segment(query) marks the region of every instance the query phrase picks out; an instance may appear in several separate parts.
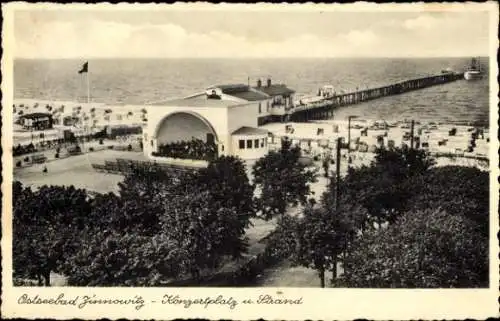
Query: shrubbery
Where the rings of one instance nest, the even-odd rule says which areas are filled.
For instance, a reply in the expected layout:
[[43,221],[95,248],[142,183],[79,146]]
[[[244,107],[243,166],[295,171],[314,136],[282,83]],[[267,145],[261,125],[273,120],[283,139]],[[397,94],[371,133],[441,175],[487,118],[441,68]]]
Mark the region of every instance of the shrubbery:
[[244,235],[250,218],[256,215],[252,202],[253,190],[246,176],[243,163],[239,159],[222,157],[202,171],[175,174],[165,172],[153,165],[148,168],[133,168],[120,186],[119,194],[98,194],[90,198],[87,192],[70,187],[45,186],[35,191],[15,181],[13,185],[14,204],[13,208],[14,242],[14,277],[37,279],[40,285],[50,285],[50,272],[59,272],[67,276],[70,285],[85,286],[109,286],[124,285],[131,286],[158,285],[173,278],[190,277],[199,282],[202,269],[215,269],[227,258],[239,258],[247,249],[247,241]]
[[184,141],[165,144],[160,145],[157,153],[156,151],[155,156],[162,157],[168,157],[184,159],[211,160],[215,159],[217,155],[217,145],[214,143],[207,143],[199,139],[194,138],[190,141]]
[[[433,168],[434,161],[424,152],[408,149],[378,150],[375,161],[369,166],[353,169],[337,184],[334,176],[322,199],[321,207],[314,209],[307,208],[301,217],[291,217],[281,221],[272,240],[272,249],[295,264],[315,268],[323,284],[325,271],[332,271],[334,286],[347,287],[379,287],[396,288],[419,287],[427,288],[470,287],[487,287],[488,281],[489,173],[475,168],[452,166]],[[343,275],[338,279],[336,268],[340,261],[344,269]]]
[[[315,181],[316,173],[300,162],[300,151],[285,141],[279,151],[270,153],[256,162],[253,168],[254,186],[248,181],[243,161],[233,157],[222,157],[210,162],[207,168],[192,172],[167,172],[154,165],[132,169],[119,186],[119,194],[97,194],[90,198],[87,192],[70,187],[43,187],[36,191],[15,182],[13,186],[14,277],[36,279],[41,284],[49,284],[51,270],[68,275],[70,285],[86,286],[105,285],[127,285],[132,286],[159,285],[171,279],[188,278],[200,282],[202,270],[214,270],[229,258],[239,259],[248,249],[245,231],[256,214],[265,219],[277,218],[276,228],[269,237],[266,249],[231,276],[230,285],[250,285],[266,267],[286,258],[294,264],[315,269],[324,287],[326,273],[332,272],[333,286],[406,288],[411,287],[435,288],[442,287],[484,287],[488,285],[489,198],[489,173],[473,168],[453,166],[435,168],[433,160],[424,152],[407,149],[378,150],[375,161],[369,166],[349,169],[347,175],[337,182],[334,174],[320,202],[316,205],[307,198],[312,194],[310,183]],[[288,208],[302,205],[300,215],[289,215]],[[341,263],[344,271],[339,277],[336,268]],[[259,197],[254,198],[254,188],[260,189]]]

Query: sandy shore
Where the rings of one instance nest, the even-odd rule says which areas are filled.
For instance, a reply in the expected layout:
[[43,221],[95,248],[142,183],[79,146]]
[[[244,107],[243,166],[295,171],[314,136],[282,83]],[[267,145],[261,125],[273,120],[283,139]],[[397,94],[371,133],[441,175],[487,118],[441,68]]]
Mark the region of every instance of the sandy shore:
[[[476,146],[473,152],[467,152],[474,127],[470,126],[447,124],[416,124],[414,130],[414,135],[420,140],[420,144],[427,143],[425,149],[437,158],[439,166],[452,165],[475,166],[488,169],[487,161],[476,160],[473,158],[488,159],[490,154],[489,143],[489,133],[486,129],[483,137],[479,137],[475,142]],[[348,122],[330,120],[305,123],[275,123],[267,124],[261,127],[271,132],[275,137],[273,146],[277,148],[281,137],[287,136],[291,139],[293,144],[299,145],[306,154],[322,156],[328,153],[334,158],[336,142],[337,138],[342,138],[345,144],[348,140]],[[351,139],[351,151],[349,155],[352,161],[352,166],[368,165],[374,156],[373,152],[376,147],[393,145],[399,147],[403,144],[410,145],[409,135],[410,129],[408,124],[397,124],[382,130],[373,126],[373,121],[360,121],[352,120],[350,133]],[[347,159],[347,148],[341,151],[342,157]],[[456,133],[453,137],[448,134],[452,128],[456,128]],[[366,136],[361,133],[368,128]],[[287,126],[294,131],[286,131]]]
[[[69,127],[75,130],[81,129],[88,131],[92,128],[102,129],[104,126],[133,125],[144,125],[148,117],[144,105],[106,105],[102,103],[83,103],[68,101],[54,101],[30,99],[15,99],[13,109],[13,120],[14,122],[22,115],[38,112],[39,113],[49,113],[52,115],[56,129],[69,129],[64,126],[64,119],[69,118],[77,119],[75,125]],[[23,131],[20,127],[15,125],[14,130],[14,138],[18,140],[27,135],[32,136],[29,131]]]

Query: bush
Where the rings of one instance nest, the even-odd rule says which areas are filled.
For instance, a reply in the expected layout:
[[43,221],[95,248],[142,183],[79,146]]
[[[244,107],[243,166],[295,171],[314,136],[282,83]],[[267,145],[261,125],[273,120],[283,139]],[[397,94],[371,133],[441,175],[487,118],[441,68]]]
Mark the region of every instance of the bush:
[[57,159],[60,157],[59,153],[56,153],[55,156],[56,160]]
[[319,161],[319,156],[317,155],[313,157],[314,162],[315,161]]
[[129,151],[132,151],[132,146],[130,143],[127,147],[128,152]]
[[24,162],[29,162],[29,157],[25,157],[24,160]]
[[115,146],[112,145],[108,146],[108,149],[113,149],[114,147]]
[[91,146],[89,149],[89,152],[93,152],[94,150],[93,146],[92,148]]
[[99,139],[99,145],[103,145],[104,144],[103,139]]
[[20,160],[16,162],[16,167],[21,167],[22,165],[22,160],[21,162]]

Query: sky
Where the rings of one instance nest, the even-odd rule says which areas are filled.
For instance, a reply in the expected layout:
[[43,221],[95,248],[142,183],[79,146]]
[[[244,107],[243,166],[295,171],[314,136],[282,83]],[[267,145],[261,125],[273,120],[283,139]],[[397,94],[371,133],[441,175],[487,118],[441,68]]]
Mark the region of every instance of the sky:
[[14,12],[14,57],[52,59],[67,58],[248,58],[343,57],[432,57],[487,56],[489,45],[489,15],[486,11],[450,12],[385,12],[380,11],[370,12],[283,10],[190,10],[60,10],[27,9]]

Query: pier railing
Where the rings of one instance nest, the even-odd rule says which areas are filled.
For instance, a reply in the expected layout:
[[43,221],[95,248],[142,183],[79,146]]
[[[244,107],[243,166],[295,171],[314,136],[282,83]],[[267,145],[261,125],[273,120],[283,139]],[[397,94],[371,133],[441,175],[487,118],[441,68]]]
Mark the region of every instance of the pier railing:
[[397,83],[379,87],[340,94],[336,94],[332,96],[323,98],[323,100],[316,102],[308,103],[296,106],[287,112],[286,119],[294,121],[302,121],[323,119],[333,117],[333,110],[338,107],[351,105],[375,99],[404,93],[433,86],[452,82],[463,78],[463,73],[443,73],[443,74],[428,76],[402,81]]

